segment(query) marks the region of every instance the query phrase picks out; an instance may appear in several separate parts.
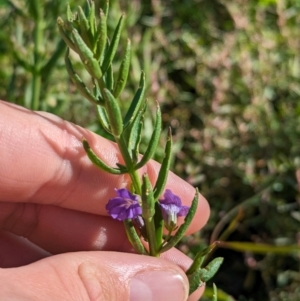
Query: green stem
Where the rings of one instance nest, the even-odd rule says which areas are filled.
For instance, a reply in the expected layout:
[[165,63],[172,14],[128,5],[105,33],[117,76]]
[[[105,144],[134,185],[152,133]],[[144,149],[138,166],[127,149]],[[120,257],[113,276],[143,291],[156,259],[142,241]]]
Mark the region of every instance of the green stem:
[[147,232],[149,247],[150,255],[154,257],[159,257],[159,253],[157,252],[156,241],[156,233],[155,229],[154,222],[153,218],[146,218],[148,219],[144,219]]
[[38,0],[34,0],[38,3],[35,4],[36,9],[38,10],[36,16],[34,32],[34,61],[33,65],[34,67],[33,71],[32,86],[32,92],[31,109],[34,110],[38,110],[40,105],[41,80],[41,75],[40,71],[41,61],[40,51],[42,44],[43,31],[42,16],[42,6],[39,2]]
[[[136,194],[141,195],[142,191],[141,190],[141,181],[138,174],[137,170],[135,170],[134,165],[134,164],[130,155],[125,141],[123,136],[118,137],[114,136],[115,140],[118,145],[119,149],[124,160],[133,185]],[[103,79],[103,78],[99,78],[101,79],[97,79],[97,82],[101,93],[103,97],[104,93],[103,91],[105,86]]]
[[125,142],[123,137],[122,136],[120,137],[115,137],[115,139],[118,145],[126,166],[128,170],[128,172],[131,178],[135,191],[136,194],[141,195],[142,191],[141,190],[141,181],[139,177],[138,173],[135,169],[134,171],[134,165],[131,158],[126,145],[126,142]]
[[167,243],[170,239],[172,236],[172,231],[169,230],[168,233],[164,239],[164,243]]
[[147,251],[141,242],[141,241],[136,231],[131,219],[129,219],[124,221],[124,224],[127,236],[130,242],[134,248],[137,252],[137,253],[145,255],[149,253]]
[[34,110],[39,110],[39,106],[40,106],[39,102],[40,98],[41,79],[40,75],[35,72],[34,71],[32,82],[32,94],[31,109]]

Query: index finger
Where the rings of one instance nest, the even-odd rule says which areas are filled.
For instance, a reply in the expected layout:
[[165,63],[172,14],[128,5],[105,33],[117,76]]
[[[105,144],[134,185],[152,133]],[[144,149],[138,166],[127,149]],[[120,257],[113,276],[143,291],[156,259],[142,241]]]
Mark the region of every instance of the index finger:
[[[25,203],[30,202],[48,205],[53,205],[85,212],[102,215],[107,215],[105,208],[107,201],[116,195],[114,189],[128,186],[130,180],[128,175],[111,175],[94,166],[86,155],[81,143],[82,137],[85,137],[96,154],[109,165],[113,166],[122,161],[117,145],[85,129],[50,114],[33,112],[21,107],[0,101],[0,110],[1,114],[0,125],[0,201]],[[166,188],[170,189],[181,198],[184,205],[190,205],[195,193],[194,188],[171,172],[170,171]],[[204,197],[200,195],[198,209],[187,233],[198,231],[207,221],[209,214],[209,206]],[[156,161],[150,161],[142,172],[147,172],[152,182],[155,182],[160,166]]]

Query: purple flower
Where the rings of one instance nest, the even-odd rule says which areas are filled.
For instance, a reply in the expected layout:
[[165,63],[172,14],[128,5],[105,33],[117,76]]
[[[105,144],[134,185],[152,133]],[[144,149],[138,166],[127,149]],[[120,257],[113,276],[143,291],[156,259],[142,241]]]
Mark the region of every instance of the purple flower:
[[172,231],[176,228],[177,222],[177,217],[180,216],[186,216],[190,208],[190,207],[186,206],[182,206],[181,200],[178,196],[173,194],[171,190],[167,189],[166,190],[164,194],[164,199],[158,201],[162,210],[162,213],[165,224],[166,229],[170,231]]
[[105,208],[114,220],[115,219],[122,221],[126,219],[130,219],[135,218],[140,215],[142,214],[142,210],[141,206],[139,202],[139,196],[132,194],[126,189],[122,188],[124,189],[115,189],[116,192],[118,196],[109,200]]

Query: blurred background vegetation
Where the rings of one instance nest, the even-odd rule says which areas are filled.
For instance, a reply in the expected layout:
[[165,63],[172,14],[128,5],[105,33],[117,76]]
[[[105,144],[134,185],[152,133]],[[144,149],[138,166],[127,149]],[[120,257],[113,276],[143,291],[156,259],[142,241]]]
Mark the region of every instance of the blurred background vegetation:
[[[173,171],[199,189],[211,204],[211,217],[205,229],[185,239],[178,248],[191,256],[215,239],[223,242],[212,256],[223,256],[226,260],[214,280],[220,290],[219,300],[279,300],[300,301],[300,259],[299,255],[300,227],[300,101],[300,2],[296,0],[180,0],[111,0],[110,25],[112,31],[121,13],[125,12],[127,17],[123,39],[124,47],[128,36],[133,42],[132,66],[128,85],[122,96],[124,106],[137,87],[141,69],[146,71],[148,85],[147,97],[153,102],[157,99],[162,108],[164,125],[172,127],[174,138],[174,154]],[[85,1],[47,0],[0,0],[0,98],[29,108],[48,111],[101,134],[94,108],[77,93],[65,70],[63,58],[65,47],[60,38],[56,24],[57,16],[65,16],[67,1],[73,6],[81,5]],[[152,116],[147,116],[145,132],[145,143],[152,128]],[[205,296],[210,296],[210,282]],[[162,151],[158,151],[157,160],[161,159]]]

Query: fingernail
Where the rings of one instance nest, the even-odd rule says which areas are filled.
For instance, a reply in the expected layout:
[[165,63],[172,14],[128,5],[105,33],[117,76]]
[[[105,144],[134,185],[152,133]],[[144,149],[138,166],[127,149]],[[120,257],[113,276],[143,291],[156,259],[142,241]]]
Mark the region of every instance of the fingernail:
[[185,284],[184,280],[182,276],[171,271],[151,270],[142,272],[136,274],[131,281],[130,286],[130,301],[141,301],[139,300],[148,301],[183,301],[187,300],[188,290]]

